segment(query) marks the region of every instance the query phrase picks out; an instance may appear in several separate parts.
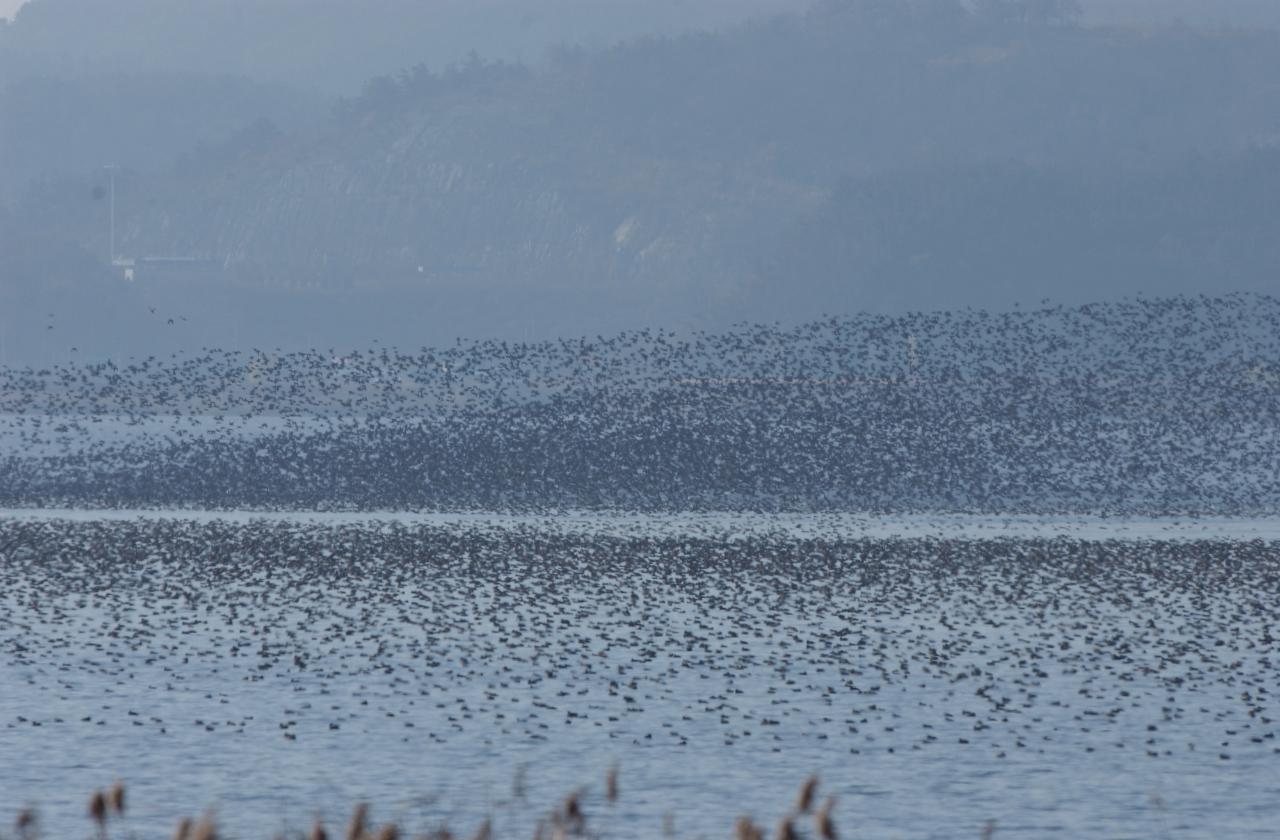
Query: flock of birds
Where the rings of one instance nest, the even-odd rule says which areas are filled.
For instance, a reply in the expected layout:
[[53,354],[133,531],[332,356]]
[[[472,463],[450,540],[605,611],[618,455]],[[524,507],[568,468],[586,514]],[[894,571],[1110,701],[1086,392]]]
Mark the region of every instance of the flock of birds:
[[[793,777],[813,770],[786,763],[818,757],[857,777],[884,756],[934,755],[953,768],[1031,759],[1058,766],[1121,754],[1185,769],[1206,781],[1209,765],[1273,766],[1280,757],[1274,702],[1280,613],[1280,546],[1264,542],[850,539],[825,536],[650,536],[641,528],[613,535],[574,535],[523,527],[147,520],[67,522],[0,520],[0,671],[9,675],[8,700],[0,702],[0,736],[12,746],[20,733],[38,750],[52,730],[76,739],[123,730],[126,766],[171,739],[269,738],[287,749],[338,740],[340,762],[383,761],[397,740],[448,767],[452,755],[517,755],[521,744],[594,744],[614,758],[653,748],[701,756],[744,749],[756,766],[776,760]],[[872,805],[862,804],[859,820],[873,824]],[[887,827],[902,814],[879,814]],[[606,835],[632,836],[616,825]],[[235,774],[248,785],[251,767]]]
[[358,509],[457,508],[799,509],[1269,513],[1280,498],[1280,300],[1240,294],[1221,298],[1175,298],[998,314],[969,311],[831,319],[798,327],[747,326],[725,333],[679,337],[658,331],[530,344],[485,341],[411,352],[382,348],[361,352],[229,352],[0,371],[0,501],[12,504],[168,505]]
[[[1074,512],[1275,515],[1280,495],[1280,301],[1263,296],[1151,300],[997,315],[973,311],[825,320],[793,329],[749,325],[720,335],[650,332],[535,344],[479,342],[419,351],[229,353],[0,370],[0,505],[313,510],[314,521],[246,517],[38,518],[0,514],[0,738],[20,766],[43,768],[60,745],[88,744],[119,773],[174,744],[192,767],[240,739],[306,753],[332,786],[349,774],[404,792],[406,765],[464,776],[488,755],[506,764],[525,747],[630,760],[657,790],[665,776],[707,785],[724,809],[770,796],[754,778],[727,794],[691,761],[640,755],[693,755],[730,772],[737,753],[762,777],[776,761],[788,779],[822,769],[842,803],[866,793],[839,775],[853,768],[887,779],[902,756],[914,778],[941,766],[949,779],[1004,765],[1036,768],[1062,785],[1061,767],[1140,761],[1173,780],[1242,767],[1234,792],[1254,790],[1280,755],[1273,704],[1280,605],[1280,544],[1242,539],[855,538],[835,532],[647,531],[642,516],[613,532],[585,533],[475,517],[447,524],[323,517],[323,510],[409,509]],[[242,835],[290,804],[287,777],[240,755],[233,780],[269,792],[247,801],[225,786],[209,796],[237,804]],[[929,827],[927,813],[857,797],[859,825],[873,835]],[[1255,812],[1240,807],[1211,814],[1227,836],[1262,835]],[[602,828],[609,837],[655,836],[642,805]],[[947,801],[976,828],[1002,816],[985,802]],[[180,796],[169,770],[132,782]],[[1136,780],[1108,778],[1096,796],[1132,794]],[[20,796],[0,780],[0,803]]]

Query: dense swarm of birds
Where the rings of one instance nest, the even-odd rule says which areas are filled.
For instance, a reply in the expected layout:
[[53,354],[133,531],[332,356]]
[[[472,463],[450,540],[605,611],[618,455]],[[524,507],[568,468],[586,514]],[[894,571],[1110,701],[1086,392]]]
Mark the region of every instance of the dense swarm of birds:
[[755,324],[720,334],[676,335],[655,330],[530,344],[482,341],[409,353],[384,347],[360,352],[206,352],[194,356],[0,370],[0,499],[11,504],[192,505],[213,507],[380,508],[546,508],[1050,511],[1253,513],[1280,510],[1280,299],[1236,294],[1220,298],[1170,298],[998,314],[970,311],[828,319],[793,328]]
[[[1257,774],[1280,754],[1272,704],[1280,607],[1280,543],[1151,534],[1124,539],[853,536],[818,522],[804,529],[660,529],[620,514],[610,530],[580,531],[482,512],[453,519],[159,515],[40,518],[11,511],[0,517],[0,727],[14,750],[92,743],[106,757],[118,729],[138,755],[162,755],[175,737],[184,756],[217,739],[246,736],[285,750],[330,745],[309,756],[333,775],[366,755],[398,786],[408,750],[432,753],[459,775],[486,753],[507,759],[516,748],[589,744],[610,758],[632,749],[751,756],[762,777],[775,754],[788,778],[809,770],[786,762],[839,756],[874,774],[891,755],[985,768],[1026,762],[1051,776],[1060,763],[1131,759],[1173,778],[1204,778],[1207,766]],[[1166,299],[996,314],[971,311],[824,320],[794,328],[758,325],[712,335],[653,331],[533,344],[476,342],[414,352],[229,352],[0,371],[0,504],[339,509],[899,510],[1276,514],[1280,501],[1280,300],[1253,296]],[[859,830],[933,830],[924,814],[876,813],[873,800],[860,800]],[[833,835],[831,808],[807,785],[794,810]],[[1240,837],[1258,827],[1251,809],[1212,814]],[[90,809],[104,831],[124,814],[104,792]],[[289,781],[250,765],[236,775],[275,791]],[[657,836],[655,825],[606,823],[608,836]],[[960,803],[974,834],[993,813]],[[1114,781],[1126,815],[1139,780]],[[617,793],[605,795],[571,801],[598,810]],[[1094,834],[1133,833],[1102,818]],[[832,791],[844,801],[856,789],[837,776]],[[785,819],[776,836],[803,831]],[[761,836],[749,820],[738,836]]]
[[[140,749],[181,732],[204,739],[249,735],[285,745],[355,737],[333,755],[349,755],[372,730],[442,756],[527,743],[596,737],[619,752],[630,746],[781,753],[811,744],[859,779],[875,755],[918,752],[949,762],[1041,756],[1049,764],[1124,753],[1205,779],[1206,767],[1276,760],[1277,629],[1280,625],[1280,544],[1175,540],[872,540],[776,535],[733,541],[709,535],[572,535],[534,529],[133,519],[122,521],[0,521],[0,671],[27,674],[45,688],[42,703],[0,723],[0,731],[133,732]],[[85,681],[114,688],[94,695],[82,716],[67,698]],[[183,715],[175,695],[207,696],[206,713]],[[874,803],[862,803],[860,823],[874,825]],[[880,814],[886,826],[904,815]],[[607,836],[634,836],[614,826]]]

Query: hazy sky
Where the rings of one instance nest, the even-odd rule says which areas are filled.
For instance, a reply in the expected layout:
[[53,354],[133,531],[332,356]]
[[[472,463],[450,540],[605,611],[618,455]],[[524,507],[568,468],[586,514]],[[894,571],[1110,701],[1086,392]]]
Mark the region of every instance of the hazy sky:
[[[1164,21],[1182,15],[1195,19],[1206,15],[1214,22],[1226,22],[1240,24],[1263,24],[1276,25],[1280,15],[1274,10],[1274,0],[1081,0],[1089,16],[1094,21],[1128,23],[1153,20]],[[27,0],[0,0],[0,17],[12,17],[14,13]]]

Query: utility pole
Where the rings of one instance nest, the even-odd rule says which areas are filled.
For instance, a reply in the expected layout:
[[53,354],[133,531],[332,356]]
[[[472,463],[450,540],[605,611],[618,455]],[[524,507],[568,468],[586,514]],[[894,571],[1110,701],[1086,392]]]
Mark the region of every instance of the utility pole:
[[116,172],[120,169],[120,165],[112,165],[103,166],[110,174],[109,203],[110,229],[109,246],[110,250],[109,261],[113,266],[116,261],[115,234],[115,180]]

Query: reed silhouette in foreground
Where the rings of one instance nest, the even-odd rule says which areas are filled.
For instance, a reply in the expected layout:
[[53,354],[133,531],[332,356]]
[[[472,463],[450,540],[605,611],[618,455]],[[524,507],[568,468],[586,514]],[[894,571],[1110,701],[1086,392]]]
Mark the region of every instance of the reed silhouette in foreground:
[[[485,840],[494,840],[496,835],[491,819],[486,818],[474,833],[458,835],[444,826],[429,832],[409,834],[396,823],[377,825],[372,821],[368,804],[360,803],[355,806],[343,834],[333,833],[318,818],[308,833],[290,833],[289,837],[311,840]],[[792,808],[779,822],[771,840],[835,840],[839,837],[833,816],[836,800],[830,795],[817,807],[820,782],[817,776],[810,776],[802,785]],[[533,840],[570,840],[574,838],[601,838],[607,835],[591,828],[583,803],[587,791],[580,789],[571,793],[536,826]],[[109,788],[96,790],[90,797],[87,812],[99,838],[108,840],[115,825],[124,817],[126,808],[126,788],[118,781]],[[172,833],[172,840],[218,840],[222,838],[212,814],[197,819],[182,817]],[[33,809],[25,808],[17,816],[14,827],[16,840],[36,840],[40,837],[38,816]],[[737,840],[766,840],[766,832],[750,816],[741,816],[735,822],[732,836]],[[604,783],[604,801],[611,805],[619,800],[618,768],[614,766],[607,771]],[[981,831],[981,838],[991,838],[995,832],[995,821],[989,821]],[[664,833],[674,833],[668,813]],[[802,827],[807,820],[812,822],[810,831]],[[516,786],[523,787],[518,773]],[[285,839],[285,835],[275,834],[275,838]]]

